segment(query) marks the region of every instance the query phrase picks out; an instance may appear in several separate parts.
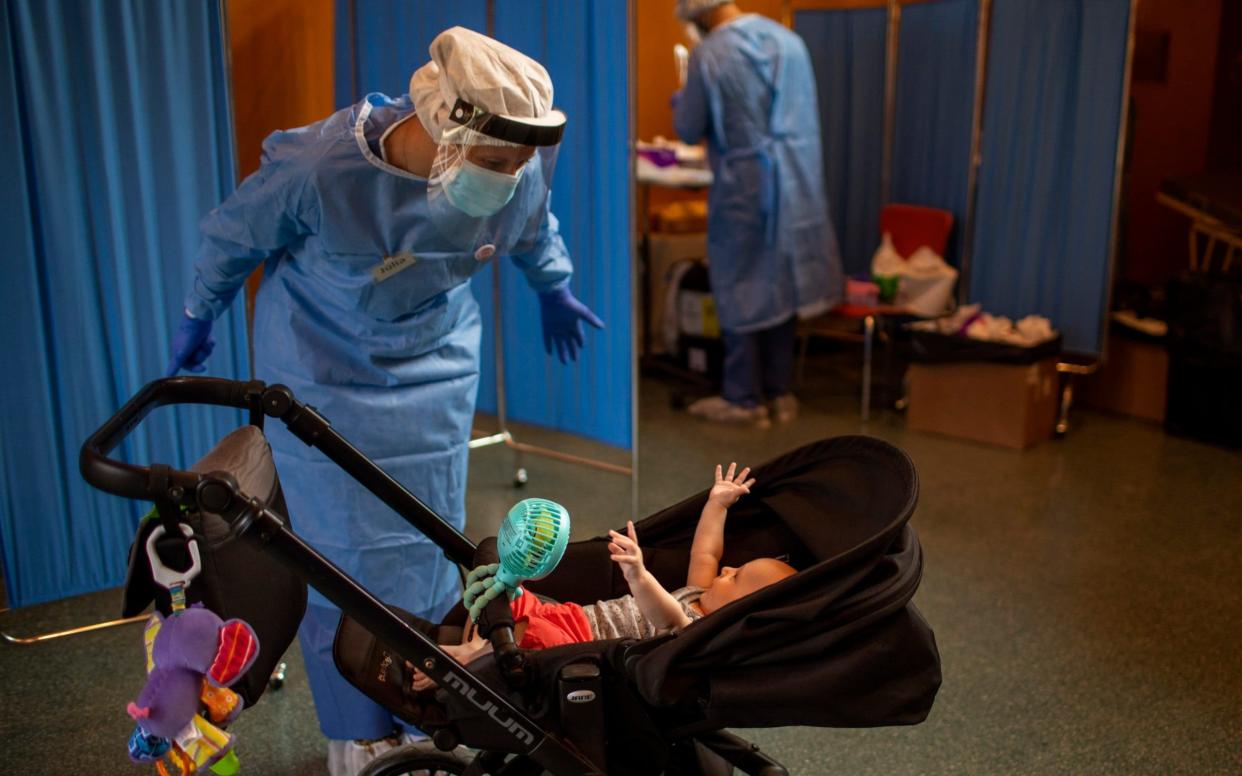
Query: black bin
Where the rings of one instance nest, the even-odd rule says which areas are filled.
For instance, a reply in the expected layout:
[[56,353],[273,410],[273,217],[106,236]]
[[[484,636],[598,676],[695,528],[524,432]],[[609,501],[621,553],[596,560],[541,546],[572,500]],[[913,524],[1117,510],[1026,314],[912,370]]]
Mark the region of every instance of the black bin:
[[1170,364],[1165,427],[1172,433],[1228,447],[1242,447],[1242,348],[1242,281],[1197,275],[1188,275],[1169,283],[1169,330],[1168,341]]

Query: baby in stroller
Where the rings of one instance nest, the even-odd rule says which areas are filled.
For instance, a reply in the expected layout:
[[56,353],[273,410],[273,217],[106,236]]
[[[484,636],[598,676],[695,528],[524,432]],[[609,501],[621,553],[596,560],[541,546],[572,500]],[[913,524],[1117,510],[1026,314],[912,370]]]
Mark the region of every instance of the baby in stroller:
[[[547,603],[530,594],[520,595],[511,602],[514,619],[514,636],[521,648],[539,649],[594,640],[625,638],[641,639],[681,630],[693,622],[731,602],[797,573],[791,565],[774,558],[757,558],[737,567],[719,566],[724,553],[725,524],[729,510],[755,483],[748,466],[737,472],[737,463],[731,463],[726,473],[717,464],[714,483],[699,518],[692,543],[686,585],[670,593],[645,566],[633,521],[627,523],[627,535],[610,530],[609,557],[618,564],[631,594],[585,606],[574,603]],[[464,665],[491,652],[492,644],[471,628],[464,631],[461,645],[443,645],[443,650]],[[434,687],[434,682],[410,663],[413,690],[420,691]]]

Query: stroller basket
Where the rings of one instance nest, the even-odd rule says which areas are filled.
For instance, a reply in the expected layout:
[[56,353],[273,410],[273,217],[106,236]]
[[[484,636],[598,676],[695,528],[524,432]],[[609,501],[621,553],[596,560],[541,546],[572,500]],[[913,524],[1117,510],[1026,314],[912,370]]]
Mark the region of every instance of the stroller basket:
[[[907,523],[917,495],[917,480],[906,456],[877,440],[843,438],[805,447],[755,470],[772,487],[730,516],[726,563],[734,564],[758,555],[786,556],[800,573],[722,609],[675,638],[570,645],[537,652],[520,651],[513,643],[512,617],[502,596],[488,607],[479,629],[494,645],[495,657],[460,666],[438,647],[433,634],[384,604],[295,535],[276,485],[250,493],[254,481],[226,465],[216,471],[211,455],[191,471],[123,463],[108,456],[154,407],[200,403],[251,410],[251,424],[261,428],[264,416],[278,419],[303,441],[317,448],[438,545],[452,562],[467,568],[490,550],[489,542],[477,547],[345,440],[313,409],[297,401],[285,386],[207,378],[178,377],[151,382],[86,441],[80,454],[81,473],[91,485],[113,494],[158,504],[162,520],[180,512],[210,516],[234,540],[271,560],[339,606],[350,626],[384,649],[355,649],[355,653],[415,664],[439,685],[440,714],[418,719],[446,752],[461,741],[482,750],[475,758],[476,772],[523,773],[531,766],[555,774],[674,772],[780,774],[785,770],[742,739],[719,730],[726,726],[911,724],[925,717],[939,684],[939,661],[930,630],[909,603],[922,570],[917,540]],[[590,602],[624,593],[624,582],[608,560],[606,536],[572,543],[557,571],[531,589],[564,601]],[[689,540],[706,491],[639,523],[649,567],[666,586],[684,579]],[[888,484],[829,493],[835,483],[821,466],[853,457],[854,463],[835,474],[850,482],[872,466]],[[788,710],[746,711],[773,698],[747,697],[744,688],[764,683],[794,691]],[[590,681],[600,697],[596,704],[565,704],[564,687]],[[819,520],[806,506],[806,496],[829,496],[831,520]],[[261,646],[280,654],[292,638],[292,629]],[[808,690],[798,690],[800,672],[813,671]],[[823,689],[844,690],[837,702],[821,694]],[[836,538],[823,536],[818,524],[831,525]],[[871,681],[879,701],[864,700]],[[391,694],[384,701],[391,707],[402,699]]]

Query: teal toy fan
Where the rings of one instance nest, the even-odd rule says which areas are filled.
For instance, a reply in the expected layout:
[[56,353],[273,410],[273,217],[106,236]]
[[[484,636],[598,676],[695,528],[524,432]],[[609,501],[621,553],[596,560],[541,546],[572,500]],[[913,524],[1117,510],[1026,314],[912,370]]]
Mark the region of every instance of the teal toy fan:
[[511,599],[521,594],[520,585],[525,581],[541,579],[555,569],[564,554],[570,534],[570,515],[564,507],[550,500],[530,498],[519,502],[512,507],[500,527],[497,538],[499,563],[475,568],[468,576],[463,602],[469,611],[472,620],[477,620],[479,614],[488,603],[503,592]]
[[517,588],[523,581],[540,579],[550,573],[560,561],[567,546],[570,530],[570,515],[563,506],[549,500],[530,498],[519,502],[512,507],[500,528],[497,539],[500,563],[496,578],[508,587]]

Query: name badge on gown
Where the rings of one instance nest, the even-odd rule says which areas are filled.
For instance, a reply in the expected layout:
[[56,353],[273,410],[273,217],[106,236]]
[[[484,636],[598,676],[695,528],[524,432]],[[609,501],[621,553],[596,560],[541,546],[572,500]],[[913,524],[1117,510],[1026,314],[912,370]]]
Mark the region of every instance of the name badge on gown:
[[402,251],[386,257],[376,266],[371,270],[374,282],[379,283],[408,268],[417,263],[417,259],[411,251]]

